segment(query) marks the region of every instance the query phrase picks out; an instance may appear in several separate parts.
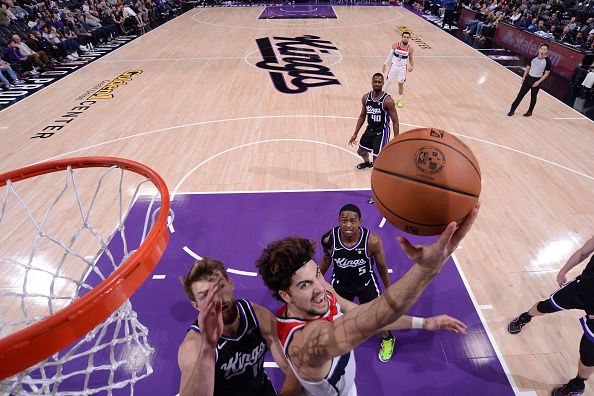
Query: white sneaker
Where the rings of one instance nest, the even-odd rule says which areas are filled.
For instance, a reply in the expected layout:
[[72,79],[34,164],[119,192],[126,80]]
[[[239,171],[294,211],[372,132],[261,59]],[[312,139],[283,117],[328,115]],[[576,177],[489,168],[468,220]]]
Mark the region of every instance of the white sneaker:
[[77,58],[78,60],[79,56],[77,52],[73,52],[72,55],[76,60]]
[[70,54],[66,56],[67,59],[71,61],[75,60],[74,56],[71,54]]
[[35,76],[40,74],[39,73],[39,72],[34,69],[29,72],[30,74]]
[[15,81],[14,80],[14,84],[24,84],[25,82],[24,80],[18,79]]

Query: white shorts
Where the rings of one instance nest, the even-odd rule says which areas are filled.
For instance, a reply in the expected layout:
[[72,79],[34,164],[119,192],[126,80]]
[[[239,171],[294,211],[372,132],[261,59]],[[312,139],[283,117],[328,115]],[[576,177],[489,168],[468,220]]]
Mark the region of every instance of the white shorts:
[[406,81],[407,71],[407,65],[401,66],[392,65],[389,71],[388,76],[388,80],[393,81],[398,81],[398,83],[403,83]]

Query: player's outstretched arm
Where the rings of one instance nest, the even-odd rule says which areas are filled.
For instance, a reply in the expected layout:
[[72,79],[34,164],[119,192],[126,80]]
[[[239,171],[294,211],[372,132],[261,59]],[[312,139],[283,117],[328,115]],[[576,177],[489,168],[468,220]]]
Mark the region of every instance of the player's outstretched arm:
[[208,292],[203,309],[200,314],[198,320],[201,333],[188,332],[178,351],[178,362],[181,372],[180,387],[179,392],[180,396],[212,396],[214,391],[215,373],[215,350],[218,340],[223,333],[222,300],[215,295],[219,287],[213,287]]
[[461,224],[451,223],[434,244],[414,246],[403,237],[398,238],[405,253],[415,263],[411,268],[400,280],[393,284],[378,299],[347,312],[334,322],[319,321],[311,323],[296,333],[290,345],[291,360],[299,365],[307,367],[326,367],[332,358],[349,352],[359,344],[395,321],[405,313],[417,300],[424,289],[439,272],[447,260],[470,229],[476,218],[479,209],[477,205]]

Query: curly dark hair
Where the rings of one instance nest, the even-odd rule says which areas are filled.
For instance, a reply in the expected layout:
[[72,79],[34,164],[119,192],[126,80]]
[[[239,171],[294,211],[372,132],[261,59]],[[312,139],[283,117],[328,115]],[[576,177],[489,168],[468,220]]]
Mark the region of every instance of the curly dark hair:
[[292,275],[306,263],[312,259],[314,254],[316,245],[315,241],[297,236],[291,236],[280,240],[270,243],[264,250],[256,262],[256,266],[267,287],[273,291],[273,296],[278,300],[283,301],[279,294],[279,290],[286,290],[290,287]]

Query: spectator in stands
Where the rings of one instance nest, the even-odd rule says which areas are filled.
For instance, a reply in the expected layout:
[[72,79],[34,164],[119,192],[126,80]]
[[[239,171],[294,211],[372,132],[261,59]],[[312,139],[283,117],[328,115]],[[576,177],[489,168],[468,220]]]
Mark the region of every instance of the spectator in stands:
[[589,71],[584,80],[582,83],[582,94],[592,94],[593,90],[594,80],[594,63],[592,63],[589,69]]
[[539,23],[538,19],[537,18],[533,18],[530,24],[527,29],[528,31],[533,32],[537,31]]
[[530,24],[529,16],[524,14],[518,22],[516,26],[521,29],[527,29]]
[[592,49],[592,47],[594,44],[594,32],[593,34],[589,34],[587,38],[585,43],[582,48],[586,49]]
[[23,70],[28,72],[32,75],[38,75],[39,73],[37,69],[33,64],[32,60],[27,58],[21,53],[15,42],[11,40],[8,47],[6,49],[6,55],[8,59],[9,63],[16,65]]
[[582,32],[577,32],[574,41],[574,45],[578,46],[583,48],[585,46],[586,42],[586,40],[585,40]]
[[457,5],[457,0],[443,0],[444,15],[442,25],[442,29],[444,29],[445,25],[448,24],[448,29],[451,30],[454,17],[455,9]]
[[25,19],[28,15],[27,11],[26,11],[17,4],[16,6],[12,1],[13,0],[5,0],[5,4],[7,5],[9,11],[18,19]]
[[557,41],[558,41],[572,45],[574,45],[575,41],[572,33],[570,28],[567,24],[563,29],[563,30],[562,34],[558,35],[558,37],[556,37]]
[[514,8],[510,15],[509,20],[511,23],[512,24],[517,26],[517,25],[519,21],[522,16],[522,11],[517,7],[515,8]]
[[46,70],[50,64],[50,60],[45,52],[41,51],[37,52],[32,50],[27,44],[23,42],[19,36],[15,34],[12,37],[12,41],[19,50],[20,54],[24,56],[28,60],[32,62],[35,67],[44,70]]
[[8,89],[13,88],[13,85],[9,81],[9,80],[2,74],[6,72],[11,79],[13,80],[14,84],[21,84],[25,81],[20,80],[17,75],[11,67],[9,63],[5,61],[0,57],[0,81],[4,87]]
[[57,46],[53,45],[43,38],[40,33],[36,31],[37,32],[31,33],[28,36],[27,45],[34,51],[38,52],[43,50],[51,58],[59,60],[60,58],[60,53]]
[[572,18],[571,16],[570,22],[565,26],[569,27],[569,28],[571,32],[575,32],[577,29],[578,25],[576,21],[576,17],[574,15]]
[[8,26],[10,23],[9,11],[8,10],[5,3],[0,3],[0,24]]
[[589,34],[592,29],[593,31],[594,27],[594,19],[591,17],[587,19],[586,24],[585,24],[578,30],[585,36]]

